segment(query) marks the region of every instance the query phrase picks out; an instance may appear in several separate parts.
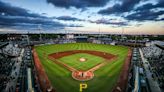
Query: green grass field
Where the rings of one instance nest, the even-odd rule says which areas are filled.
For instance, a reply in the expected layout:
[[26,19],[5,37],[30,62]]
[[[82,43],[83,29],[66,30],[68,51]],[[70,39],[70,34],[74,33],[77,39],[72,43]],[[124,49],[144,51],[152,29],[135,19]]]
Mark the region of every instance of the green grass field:
[[[84,82],[88,84],[88,88],[85,90],[82,91],[85,92],[110,92],[112,89],[116,84],[118,78],[125,59],[127,55],[128,51],[128,47],[122,46],[115,46],[99,44],[85,43],[73,43],[69,44],[63,44],[49,45],[35,46],[35,48],[41,61],[42,65],[43,65],[47,75],[53,86],[57,91],[58,92],[79,92],[79,85],[81,82],[73,79],[71,75],[71,72],[65,68],[55,63],[47,58],[42,57],[46,55],[43,54],[46,53],[47,57],[49,53],[50,54],[57,52],[73,50],[92,50],[104,52],[113,54],[118,56],[117,59],[112,62],[107,64],[94,72],[95,77],[91,80]],[[103,59],[101,57],[93,56],[94,55],[90,56],[86,55],[87,59],[89,57],[91,58],[87,60],[91,60],[86,64],[82,65],[81,66],[79,62],[76,62],[76,58],[80,57],[77,55],[74,59],[72,55],[61,58],[60,58],[62,62],[64,62],[70,65],[79,69],[83,69],[84,70],[89,68],[100,62],[102,62]],[[65,61],[66,59],[70,60],[72,61]],[[82,54],[85,56],[83,53]],[[92,59],[93,57],[93,61]],[[95,61],[94,59],[95,57]]]
[[[82,53],[77,53],[79,54],[75,54],[63,57],[58,60],[61,61],[68,65],[73,67],[74,68],[78,70],[87,70],[97,65],[98,64],[103,62],[104,60],[104,58],[98,56],[90,55],[92,54]],[[81,57],[86,58],[86,61],[84,62],[80,62],[79,60]]]

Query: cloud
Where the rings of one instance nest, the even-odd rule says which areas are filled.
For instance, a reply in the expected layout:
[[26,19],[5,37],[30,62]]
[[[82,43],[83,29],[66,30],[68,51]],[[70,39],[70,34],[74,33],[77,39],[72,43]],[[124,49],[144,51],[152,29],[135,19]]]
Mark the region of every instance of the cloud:
[[149,11],[140,11],[126,16],[125,18],[128,20],[142,21],[149,21],[147,20],[152,21],[159,21],[162,19],[158,19],[160,15],[164,15],[164,10],[158,11],[153,11],[147,10]]
[[47,2],[52,4],[57,7],[61,7],[66,8],[74,7],[79,9],[79,8],[83,9],[89,7],[100,7],[106,5],[109,0],[47,0]]
[[41,19],[43,18],[33,18],[18,16],[0,16],[0,21],[1,19],[0,24],[9,24],[10,25],[19,23],[34,24],[50,25],[52,25],[57,24],[55,25],[59,26],[63,25],[54,21],[52,21],[47,18]]
[[0,21],[1,19],[0,24],[3,25],[12,25],[10,26],[15,25],[20,23],[29,24],[37,24],[52,25],[56,25],[61,26],[61,24],[53,21],[49,19],[49,18],[38,14],[32,13],[31,13],[27,10],[19,7],[11,6],[10,4],[6,3],[4,3],[0,1],[0,15],[1,13],[0,17]]
[[102,24],[109,25],[114,25],[123,26],[127,26],[129,24],[126,22],[115,22],[108,19],[107,19],[101,18],[103,19],[99,19],[95,21],[93,21],[89,20],[90,23]]
[[66,27],[85,27],[83,25],[71,24]]
[[160,18],[159,16],[164,16],[164,9],[163,11],[164,7],[164,1],[163,0],[159,0],[156,4],[148,3],[141,6],[135,9],[134,8],[134,12],[130,14],[125,17],[127,20],[131,20],[142,21],[162,21],[164,17]]
[[[139,5],[139,3],[143,3],[143,0],[122,0],[122,3],[120,4],[117,3],[115,4],[111,7],[105,8],[107,9],[103,9],[97,12],[100,14],[105,15],[115,14],[117,15],[122,14],[122,18],[123,17],[128,20],[143,21],[159,21],[163,20],[163,16],[162,18],[159,18],[159,16],[164,15],[164,13],[162,9],[164,9],[164,1],[162,0],[155,0],[158,2],[154,4],[150,2],[142,5],[143,4]],[[125,12],[129,12],[126,14],[125,16]],[[136,6],[138,7],[135,7]]]
[[157,8],[164,8],[164,1],[162,0],[160,1],[156,4],[148,3],[141,6],[134,10],[137,11],[144,11]]
[[135,6],[136,5],[141,1],[139,0],[122,0],[121,4],[116,3],[116,4],[111,7],[105,8],[107,9],[103,9],[99,11],[98,12],[98,13],[103,15],[116,14],[120,14],[125,12],[129,12],[129,11],[133,10],[133,9]]
[[3,17],[5,16],[0,16],[0,21],[1,19],[0,24],[0,28],[5,28],[15,30],[13,29],[18,30],[22,30],[22,32],[27,31],[34,31],[38,30],[38,28],[40,25],[42,29],[45,30],[54,30],[60,28],[65,28],[63,27],[67,26],[59,22],[47,20],[48,19],[41,19],[37,18],[31,19],[24,17],[17,17],[13,16],[15,17],[11,16],[10,17],[8,16]]
[[[0,28],[7,28],[29,30],[33,29],[37,29],[40,24],[43,29],[53,29],[59,27],[57,28],[72,27],[76,27],[80,25],[68,25],[61,23],[57,21],[51,20],[53,19],[42,15],[41,15],[33,13],[29,13],[31,12],[27,10],[19,7],[11,6],[10,4],[6,3],[4,3],[0,1]],[[63,16],[63,20],[65,19],[69,20],[73,19],[71,20],[77,20],[81,21],[79,19],[71,17],[66,17],[64,18]],[[58,18],[61,19],[62,19],[62,17]]]
[[7,15],[12,16],[19,16],[32,17],[39,17],[44,18],[44,16],[40,16],[39,14],[29,13],[29,11],[25,9],[19,7],[11,6],[10,4],[2,2],[1,0],[0,3],[0,12],[1,14],[5,14],[5,16],[9,16]]
[[66,16],[58,16],[60,17],[55,17],[55,19],[67,21],[84,21],[82,19],[74,18],[76,17]]

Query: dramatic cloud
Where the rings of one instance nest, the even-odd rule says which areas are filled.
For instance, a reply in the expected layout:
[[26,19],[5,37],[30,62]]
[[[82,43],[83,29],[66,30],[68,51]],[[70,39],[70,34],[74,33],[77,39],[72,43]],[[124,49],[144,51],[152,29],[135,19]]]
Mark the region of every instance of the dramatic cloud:
[[58,17],[54,17],[59,20],[70,21],[84,21],[82,19],[74,18],[76,17],[66,16],[62,16]]
[[[116,4],[111,7],[106,8],[108,9],[103,9],[98,12],[98,13],[103,15],[116,14],[121,14],[126,17],[124,18],[128,20],[143,21],[159,21],[163,19],[162,17],[160,20],[159,16],[164,15],[164,11],[161,9],[164,8],[164,1],[162,0],[157,0],[157,3],[156,4],[150,3],[150,2],[137,7],[138,8],[134,7],[140,3],[144,3],[143,2],[142,0],[122,0],[122,3],[120,4]],[[124,14],[125,12],[129,12],[129,14],[125,16]],[[154,9],[159,9],[157,10],[152,10]]]
[[[140,25],[148,25],[148,27],[151,22],[153,25],[158,27],[154,29],[150,29],[151,33],[158,28],[159,32],[164,33],[161,31],[163,27],[162,28],[159,26],[163,25],[164,15],[164,0],[40,0],[38,4],[37,1],[26,0],[28,1],[25,1],[17,2],[14,0],[0,0],[0,31],[4,29],[11,31],[14,30],[19,30],[23,32],[33,30],[37,30],[39,26],[40,27],[45,31],[50,32],[57,30],[54,32],[59,32],[63,30],[67,30],[76,31],[74,30],[82,31],[80,30],[88,31],[88,30],[92,32],[100,26],[96,26],[99,24],[103,27],[104,31],[109,31],[107,30],[111,29],[110,32],[114,30],[118,31],[120,30],[114,29],[113,30],[112,27],[116,27],[118,28],[122,26],[128,27],[129,26],[140,26],[142,31],[147,30],[145,31],[149,30],[145,27]],[[129,28],[127,32],[132,33],[133,30],[137,30],[137,29],[130,27]],[[29,7],[32,6],[36,6],[34,5],[38,6],[37,8],[33,7]],[[71,27],[76,27],[74,28],[69,28]],[[107,28],[108,26],[110,28],[108,29]],[[83,12],[81,11],[86,10]],[[76,28],[79,27],[78,29]]]
[[47,25],[58,26],[62,26],[64,25],[58,22],[52,21],[48,19],[36,18],[21,17],[19,16],[0,16],[0,21],[1,19],[0,24],[1,25],[6,25],[10,26],[22,24],[27,24],[28,25],[30,24],[33,25],[31,24],[36,25]]
[[134,6],[140,2],[140,0],[122,0],[122,3],[120,4],[116,4],[111,7],[109,7],[105,9],[100,10],[98,13],[103,15],[114,14],[118,14],[131,11],[132,9],[133,11]]
[[152,21],[159,21],[162,19],[158,19],[160,15],[164,15],[164,10],[158,11],[153,11],[147,10],[149,11],[140,11],[129,15],[125,17],[126,19],[130,20],[143,21],[149,20]]
[[164,0],[158,0],[160,1],[156,4],[149,3],[145,4],[144,5],[139,7],[136,9],[134,10],[137,11],[144,11],[157,8],[164,8]]
[[[83,27],[80,25],[74,25],[70,24],[70,25],[63,24],[57,21],[54,21],[50,18],[42,15],[31,13],[27,10],[22,8],[11,6],[10,4],[4,3],[0,1],[0,28],[4,28],[4,27],[16,29],[37,29],[39,25],[40,26],[44,29],[51,29],[57,27],[61,27],[59,28],[64,27],[62,28],[67,27]],[[71,20],[75,21],[76,20],[80,21],[79,19],[67,16],[64,16],[56,18],[59,20]]]
[[[146,20],[153,21],[159,21],[163,20],[164,17],[162,18],[158,17],[160,16],[164,16],[164,11],[164,10],[160,8],[164,8],[164,1],[162,0],[158,0],[160,1],[155,4],[149,3],[148,3],[141,6],[133,10],[135,11],[135,12],[126,16],[125,18],[129,20],[144,21],[148,21]],[[157,10],[151,10],[153,9],[159,9]]]
[[57,7],[70,8],[71,7],[80,8],[95,7],[100,7],[106,5],[109,0],[47,0],[47,2],[52,4]]
[[3,16],[3,13],[6,17],[7,15],[14,16],[19,16],[32,17],[39,17],[44,18],[44,16],[41,16],[37,14],[31,13],[29,13],[29,11],[25,9],[13,6],[9,5],[11,4],[4,3],[0,1],[0,12]]
[[103,24],[108,25],[112,25],[125,26],[129,24],[126,22],[114,22],[110,20],[102,18],[103,19],[101,19],[94,21],[89,20],[90,23]]

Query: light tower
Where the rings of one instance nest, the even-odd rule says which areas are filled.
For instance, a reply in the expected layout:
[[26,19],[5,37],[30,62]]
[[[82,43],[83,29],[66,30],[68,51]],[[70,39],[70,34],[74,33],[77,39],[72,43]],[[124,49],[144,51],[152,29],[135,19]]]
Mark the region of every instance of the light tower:
[[121,36],[123,40],[124,32],[124,27],[122,27],[122,35]]
[[42,41],[42,37],[41,30],[41,24],[39,24],[38,27],[39,33],[40,35],[39,40]]
[[29,30],[27,36],[27,42],[29,46],[30,44],[29,34]]
[[100,28],[100,24],[99,23],[98,34],[98,38],[100,41],[101,37]]

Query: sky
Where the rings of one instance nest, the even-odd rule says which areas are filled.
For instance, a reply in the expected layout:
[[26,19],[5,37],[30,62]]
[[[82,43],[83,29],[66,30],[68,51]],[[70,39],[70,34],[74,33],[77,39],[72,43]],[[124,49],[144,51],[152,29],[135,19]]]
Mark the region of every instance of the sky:
[[57,33],[96,33],[119,34],[140,34],[138,35],[147,34],[160,34],[164,35],[164,0],[0,0],[0,33]]

